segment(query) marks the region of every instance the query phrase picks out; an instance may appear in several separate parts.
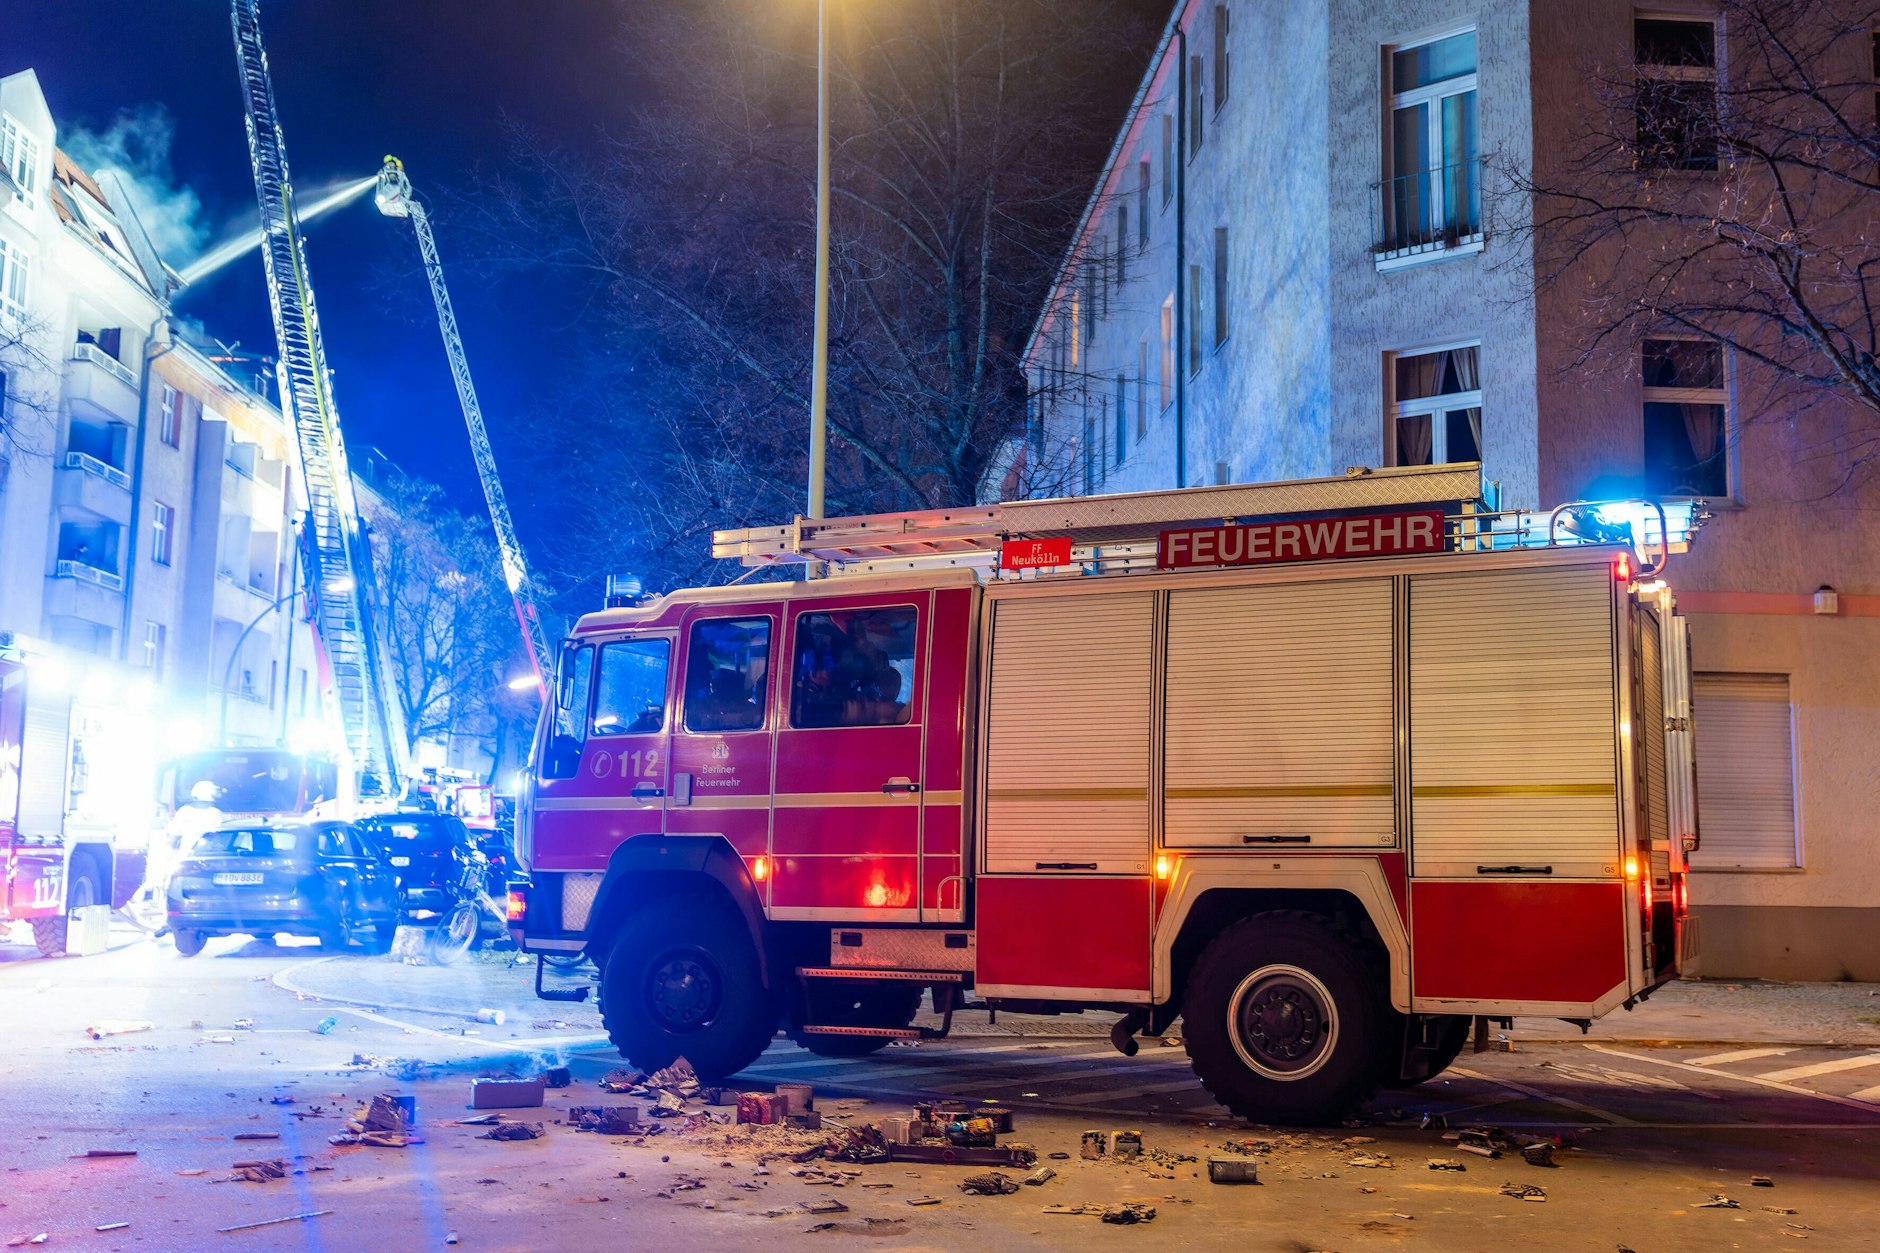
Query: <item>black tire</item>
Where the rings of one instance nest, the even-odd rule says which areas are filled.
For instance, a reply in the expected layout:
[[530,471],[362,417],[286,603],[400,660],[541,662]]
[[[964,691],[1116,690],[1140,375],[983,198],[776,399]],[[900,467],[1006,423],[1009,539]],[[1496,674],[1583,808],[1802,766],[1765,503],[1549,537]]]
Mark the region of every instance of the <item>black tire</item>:
[[81,861],[73,863],[67,886],[64,909],[57,915],[32,919],[31,923],[35,944],[42,956],[57,957],[67,954],[70,915],[77,909],[100,903],[101,892],[88,862]]
[[1378,1080],[1377,1054],[1389,1011],[1381,965],[1356,938],[1313,914],[1271,913],[1244,919],[1227,928],[1201,952],[1189,977],[1183,1007],[1184,1041],[1193,1069],[1209,1092],[1236,1115],[1256,1122],[1287,1125],[1320,1125],[1336,1122],[1374,1095]]
[[757,954],[743,921],[720,897],[686,892],[645,906],[626,919],[601,965],[600,1006],[604,1026],[617,1049],[635,1068],[652,1071],[685,1057],[702,1079],[724,1079],[747,1068],[774,1038],[778,1017],[775,1001],[762,982]]
[[858,980],[826,980],[809,983],[793,1004],[788,1023],[789,1038],[805,1049],[820,1056],[835,1058],[861,1057],[878,1051],[893,1041],[887,1038],[804,1033],[801,1028],[805,1024],[902,1029],[908,1027],[920,1007],[921,987],[902,983],[874,983]]
[[552,969],[571,971],[578,969],[588,961],[586,951],[574,953],[558,953],[543,952],[538,955],[541,962]]
[[[1429,1073],[1419,1078],[1409,1078],[1398,1072],[1402,1062],[1399,1056],[1387,1057],[1381,1064],[1381,1087],[1394,1090],[1408,1090],[1437,1077],[1454,1062],[1469,1041],[1472,1018],[1466,1015],[1445,1016],[1436,1046],[1431,1056]],[[1401,1026],[1401,1015],[1393,1015],[1393,1021]],[[1402,1038],[1400,1031],[1392,1034],[1393,1040]]]
[[427,950],[428,959],[437,965],[452,965],[459,961],[475,947],[478,939],[479,924],[476,906],[462,902],[444,916],[432,930]]
[[203,951],[207,938],[204,932],[191,929],[182,929],[171,933],[178,956],[186,958],[196,956]]

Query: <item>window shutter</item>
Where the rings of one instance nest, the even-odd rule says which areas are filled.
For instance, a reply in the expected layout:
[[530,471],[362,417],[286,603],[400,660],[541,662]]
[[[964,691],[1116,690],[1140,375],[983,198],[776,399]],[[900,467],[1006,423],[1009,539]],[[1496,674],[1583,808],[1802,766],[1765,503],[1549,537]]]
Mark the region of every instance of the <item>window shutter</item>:
[[1790,869],[1799,865],[1795,802],[1792,714],[1786,675],[1701,674],[1694,676],[1694,720],[1701,847],[1690,859],[1694,869]]

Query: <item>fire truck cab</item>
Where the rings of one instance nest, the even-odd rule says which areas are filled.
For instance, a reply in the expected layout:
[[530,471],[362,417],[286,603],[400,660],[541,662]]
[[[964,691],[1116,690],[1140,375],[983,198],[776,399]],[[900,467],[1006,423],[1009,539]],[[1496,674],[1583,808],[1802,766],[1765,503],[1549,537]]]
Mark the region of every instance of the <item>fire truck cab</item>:
[[519,810],[518,849],[533,882],[511,896],[512,923],[525,949],[594,957],[605,1024],[624,1057],[646,1069],[686,1056],[703,1075],[729,1076],[754,1061],[782,1026],[811,1051],[852,1056],[910,1036],[924,990],[947,1025],[954,1010],[1119,1011],[1118,1048],[1177,1019],[1200,1081],[1232,1112],[1267,1123],[1336,1119],[1384,1086],[1411,1086],[1443,1070],[1466,1043],[1472,1022],[1530,1014],[1590,1021],[1692,968],[1696,934],[1684,907],[1684,856],[1696,841],[1684,627],[1660,571],[1685,537],[1667,535],[1662,513],[1616,528],[1589,505],[1544,518],[1483,508],[1478,466],[1329,479],[798,523],[719,535],[717,551],[754,565],[817,560],[824,578],[686,590],[584,616],[565,643]]

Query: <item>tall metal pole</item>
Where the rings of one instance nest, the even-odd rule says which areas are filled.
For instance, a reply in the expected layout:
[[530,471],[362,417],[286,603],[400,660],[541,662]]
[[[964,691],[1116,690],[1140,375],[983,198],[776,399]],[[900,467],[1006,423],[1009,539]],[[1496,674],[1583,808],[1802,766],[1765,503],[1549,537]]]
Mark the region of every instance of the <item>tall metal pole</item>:
[[828,355],[830,130],[828,100],[828,47],[827,0],[818,0],[818,101],[815,310],[814,349],[807,516],[816,520],[824,516]]

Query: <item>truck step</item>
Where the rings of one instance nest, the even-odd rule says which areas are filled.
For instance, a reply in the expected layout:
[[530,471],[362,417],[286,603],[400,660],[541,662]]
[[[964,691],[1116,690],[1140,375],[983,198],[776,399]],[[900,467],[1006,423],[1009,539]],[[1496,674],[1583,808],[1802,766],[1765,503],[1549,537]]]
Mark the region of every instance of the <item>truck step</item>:
[[938,984],[961,983],[964,977],[963,972],[949,971],[898,970],[839,967],[799,967],[796,972],[800,978],[833,979],[855,979],[899,981]]
[[796,1029],[804,1034],[841,1036],[896,1040],[916,1040],[924,1038],[923,1030],[916,1028],[884,1028],[814,1025],[803,1025]]

